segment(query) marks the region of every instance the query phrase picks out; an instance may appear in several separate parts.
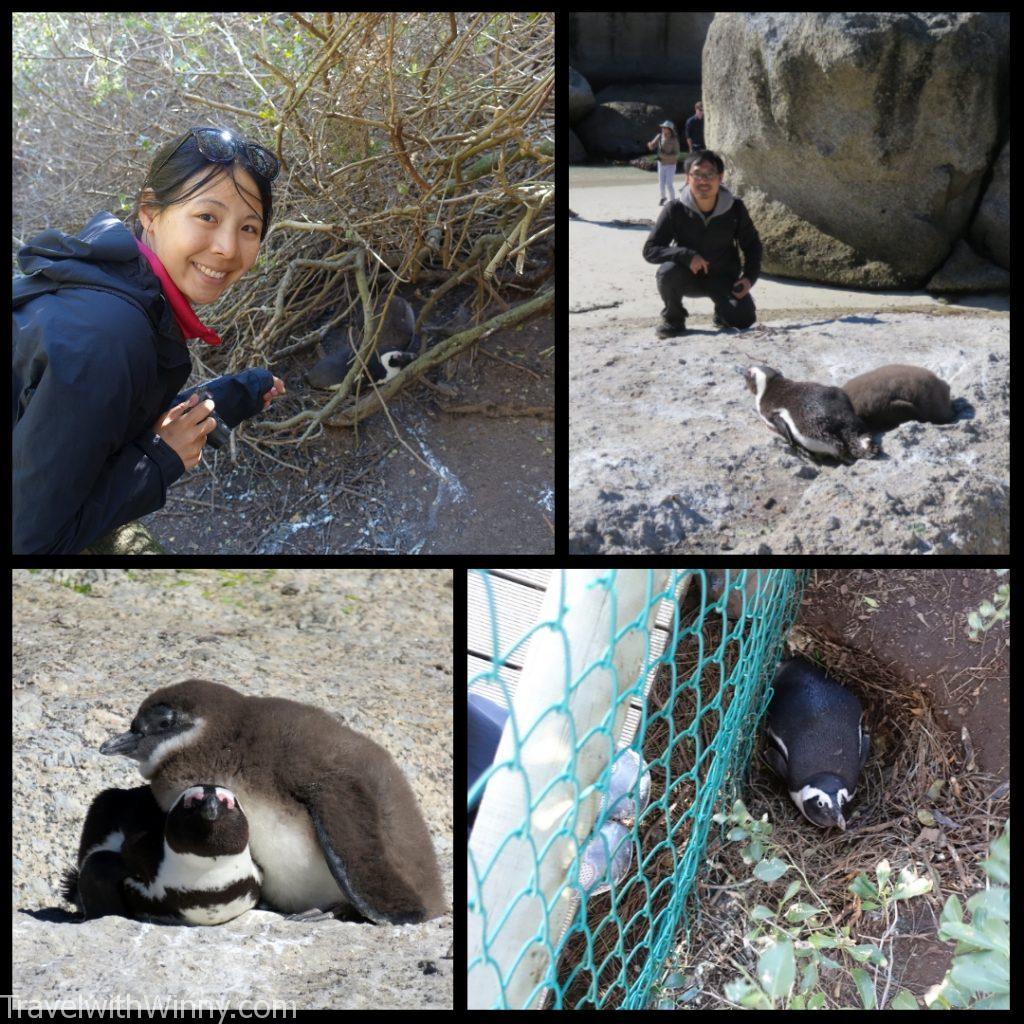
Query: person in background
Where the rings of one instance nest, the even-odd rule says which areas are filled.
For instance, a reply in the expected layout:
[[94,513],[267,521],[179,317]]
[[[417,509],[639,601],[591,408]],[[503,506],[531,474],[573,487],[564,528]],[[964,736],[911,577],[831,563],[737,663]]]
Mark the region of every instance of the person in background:
[[704,137],[703,110],[702,102],[698,101],[695,105],[695,114],[688,118],[684,127],[684,133],[687,142],[688,150],[691,154],[705,150]]
[[659,189],[660,198],[659,205],[665,205],[666,199],[675,200],[673,180],[680,152],[680,144],[673,121],[665,120],[659,127],[659,133],[646,145],[649,150],[657,149]]

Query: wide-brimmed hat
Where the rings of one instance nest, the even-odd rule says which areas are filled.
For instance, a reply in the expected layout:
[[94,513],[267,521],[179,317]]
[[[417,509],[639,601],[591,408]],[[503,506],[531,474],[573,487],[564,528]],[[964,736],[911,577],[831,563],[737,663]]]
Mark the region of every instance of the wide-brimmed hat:
[[674,132],[675,130],[675,126],[673,122],[669,120],[665,120],[658,127],[666,127],[670,128]]

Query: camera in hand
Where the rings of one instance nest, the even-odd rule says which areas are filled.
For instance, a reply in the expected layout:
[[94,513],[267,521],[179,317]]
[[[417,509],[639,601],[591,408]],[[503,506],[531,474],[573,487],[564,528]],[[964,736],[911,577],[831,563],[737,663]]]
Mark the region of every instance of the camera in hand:
[[[206,444],[212,448],[219,449],[223,447],[230,439],[230,431],[221,421],[215,420],[217,425],[213,431],[207,435]],[[201,390],[198,395],[199,401],[204,401],[208,399],[214,401],[212,394],[206,390]],[[213,412],[209,415],[213,418]]]

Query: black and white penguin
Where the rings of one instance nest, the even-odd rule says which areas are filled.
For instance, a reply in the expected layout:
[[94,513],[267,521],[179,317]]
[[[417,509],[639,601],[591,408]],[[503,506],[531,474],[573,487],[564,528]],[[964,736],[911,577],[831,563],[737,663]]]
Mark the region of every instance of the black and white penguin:
[[[348,373],[355,357],[352,347],[346,342],[336,342],[334,347],[313,367],[305,375],[307,382],[314,387],[325,389],[341,382]],[[368,376],[376,383],[384,383],[397,376],[399,372],[414,361],[419,352],[402,350],[375,351],[367,361]]]
[[842,387],[850,399],[855,411],[871,430],[887,430],[911,420],[935,423],[950,423],[954,418],[949,384],[925,368],[902,364],[889,364],[850,379]]
[[445,912],[443,889],[431,839],[410,786],[390,755],[372,740],[344,726],[325,711],[287,699],[246,697],[226,686],[198,679],[159,689],[144,700],[127,733],[103,743],[100,753],[125,755],[136,760],[160,807],[169,808],[179,791],[211,779],[234,792],[247,811],[252,855],[263,871],[262,898],[272,908],[283,912],[330,911],[340,916],[358,915],[376,923],[406,923],[426,920]]
[[862,706],[856,695],[832,679],[818,666],[803,657],[796,656],[785,660],[779,666],[773,684],[774,694],[768,708],[766,759],[771,768],[785,781],[791,798],[804,816],[817,826],[846,828],[845,811],[852,799],[870,748],[870,738],[864,727]]
[[789,380],[776,370],[766,366],[750,366],[745,375],[748,388],[754,394],[758,413],[764,422],[791,444],[816,454],[828,455],[846,462],[878,455],[878,448],[843,390],[836,387]]
[[[399,372],[414,361],[419,353],[419,338],[415,333],[415,314],[410,304],[402,297],[397,295],[392,298],[378,331],[376,349],[366,361],[366,372],[375,383],[384,383],[397,376]],[[360,339],[353,348],[351,333],[342,327],[336,327],[324,333],[320,342],[325,355],[304,375],[307,382],[314,387],[324,389],[341,382],[349,371],[355,359],[355,353],[362,343]]]
[[85,819],[76,868],[66,874],[62,892],[88,918],[116,915],[202,925],[218,924],[233,919],[258,904],[261,876],[249,853],[247,820],[234,794],[221,786],[193,786],[180,793],[167,814],[162,811],[149,788],[104,791],[93,802]]

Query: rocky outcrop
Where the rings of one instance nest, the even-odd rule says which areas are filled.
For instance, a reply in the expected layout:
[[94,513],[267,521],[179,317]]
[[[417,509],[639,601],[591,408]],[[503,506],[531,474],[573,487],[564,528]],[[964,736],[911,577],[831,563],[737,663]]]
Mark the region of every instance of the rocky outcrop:
[[[579,554],[943,554],[965,556],[1008,552],[1010,528],[1010,383],[1009,322],[1005,313],[980,310],[921,313],[819,308],[732,339],[702,328],[710,319],[710,304],[689,323],[695,330],[660,347],[652,360],[650,317],[640,323],[621,310],[605,319],[592,317],[574,331],[569,377],[569,552]],[[772,355],[790,378],[836,385],[896,359],[929,369],[950,384],[958,418],[947,424],[907,422],[879,437],[885,456],[845,466],[805,458],[763,424],[742,381],[742,366]],[[681,461],[681,446],[694,455]]]
[[621,83],[605,87],[596,96],[596,107],[574,127],[590,157],[625,159],[648,153],[647,143],[658,134],[658,125],[666,119],[673,120],[681,139],[686,119],[693,113],[693,104],[701,98],[697,84],[656,83],[634,84]]
[[[710,27],[703,51],[703,84],[708,146],[725,158],[727,184],[748,206],[765,245],[764,271],[811,280],[863,287],[920,287],[942,266],[969,227],[992,160],[1007,131],[1000,105],[1006,82],[1008,59],[1008,15],[981,13],[853,13],[719,14]],[[998,214],[986,219],[986,243],[996,252],[999,248]]]
[[570,163],[581,163],[587,160],[587,152],[575,132],[569,129],[568,159]]
[[714,15],[709,12],[615,12],[582,12],[569,14],[569,35],[570,63],[587,78],[596,90],[614,82],[647,82],[654,81],[699,82],[701,77],[701,53],[705,38]]
[[592,112],[577,125],[575,129],[580,141],[590,156],[612,159],[628,159],[647,152],[647,144],[658,132],[658,125],[669,116],[663,108],[653,103],[641,100],[611,100],[599,102]]
[[598,12],[569,15],[570,54],[569,99],[570,123],[590,158],[622,160],[646,154],[646,144],[657,132],[657,125],[666,118],[675,122],[680,133],[700,96],[701,52],[713,15],[706,12],[666,13]]

